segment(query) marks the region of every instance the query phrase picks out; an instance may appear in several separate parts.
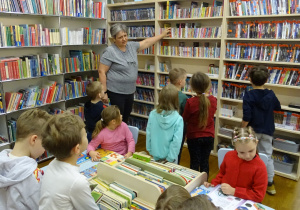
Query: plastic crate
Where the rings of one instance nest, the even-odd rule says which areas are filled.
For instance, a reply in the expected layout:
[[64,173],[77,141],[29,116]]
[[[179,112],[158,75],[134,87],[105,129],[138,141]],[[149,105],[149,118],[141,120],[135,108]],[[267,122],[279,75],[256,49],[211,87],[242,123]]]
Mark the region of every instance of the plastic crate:
[[274,139],[273,141],[273,145],[275,148],[291,152],[297,153],[299,150],[299,144],[293,144],[289,142],[286,142]]
[[287,163],[280,161],[274,159],[274,169],[281,172],[289,174],[293,173],[292,172],[292,168],[293,170],[294,163]]

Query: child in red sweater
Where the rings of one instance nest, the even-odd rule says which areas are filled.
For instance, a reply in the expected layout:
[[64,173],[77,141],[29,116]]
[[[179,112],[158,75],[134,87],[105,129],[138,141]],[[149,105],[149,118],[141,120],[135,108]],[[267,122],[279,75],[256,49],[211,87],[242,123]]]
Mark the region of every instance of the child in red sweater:
[[256,148],[257,148],[258,141],[251,127],[246,128],[234,129],[232,144],[235,146],[235,150],[227,153],[226,154],[222,163],[220,167],[220,170],[216,178],[212,180],[211,184],[207,182],[204,183],[205,187],[214,186],[221,184],[221,188],[224,194],[231,195],[244,199],[251,200],[257,202],[262,202],[266,192],[268,181],[266,166],[259,156],[258,156]]

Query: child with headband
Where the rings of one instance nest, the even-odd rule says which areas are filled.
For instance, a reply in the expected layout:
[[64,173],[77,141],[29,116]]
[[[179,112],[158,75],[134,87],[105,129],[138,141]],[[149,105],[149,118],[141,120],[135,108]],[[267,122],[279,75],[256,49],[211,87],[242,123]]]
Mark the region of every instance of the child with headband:
[[207,182],[203,183],[206,187],[215,186],[221,183],[221,188],[224,194],[229,195],[233,195],[240,198],[250,200],[257,202],[262,202],[266,192],[267,184],[268,180],[266,166],[257,153],[257,147],[258,141],[251,127],[244,128],[234,128],[232,143],[236,149],[227,153],[226,154],[222,163],[220,167],[220,170],[216,178],[211,181],[211,184]]

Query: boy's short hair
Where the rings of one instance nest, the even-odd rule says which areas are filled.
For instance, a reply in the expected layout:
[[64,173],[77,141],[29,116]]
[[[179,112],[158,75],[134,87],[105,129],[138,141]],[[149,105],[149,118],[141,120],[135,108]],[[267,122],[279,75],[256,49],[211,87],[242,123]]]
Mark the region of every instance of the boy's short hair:
[[34,108],[36,109],[31,109],[24,112],[20,115],[16,123],[16,129],[17,127],[16,134],[16,140],[17,142],[22,140],[30,135],[36,135],[40,137],[42,133],[41,128],[46,122],[52,116],[45,111],[40,109]]
[[217,207],[212,203],[207,195],[201,194],[203,195],[200,195],[187,199],[183,202],[180,205],[177,209],[180,210],[193,210],[197,209],[204,210],[218,210],[219,208]]
[[98,81],[94,81],[92,82],[91,82],[87,85],[86,90],[87,95],[93,100],[96,98],[99,93],[101,93],[102,89],[102,86],[100,82]]
[[269,77],[269,74],[267,69],[263,67],[259,68],[253,68],[249,73],[249,78],[251,78],[251,82],[256,86],[260,86],[264,85],[267,81]]
[[183,187],[178,185],[172,185],[166,189],[159,197],[156,204],[156,208],[154,209],[159,210],[176,209],[181,203],[187,199],[189,199],[191,196],[187,190]]
[[80,117],[69,112],[66,112],[62,114],[55,115],[43,126],[42,141],[42,145],[46,150],[54,155],[58,160],[62,160],[71,156],[71,151],[77,144],[81,144],[82,140],[81,131],[85,126],[84,122]]
[[169,73],[169,77],[171,84],[176,85],[176,83],[179,81],[177,80],[183,79],[183,78],[187,73],[185,69],[179,68],[176,68],[172,69]]

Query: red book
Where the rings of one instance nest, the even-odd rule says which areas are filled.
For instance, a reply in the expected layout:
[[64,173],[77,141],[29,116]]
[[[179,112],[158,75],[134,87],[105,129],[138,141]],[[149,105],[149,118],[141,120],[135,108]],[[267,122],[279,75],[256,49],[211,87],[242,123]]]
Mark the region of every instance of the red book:
[[14,108],[14,110],[18,110],[19,105],[22,98],[23,94],[18,92],[17,94],[19,95],[18,100]]
[[2,61],[0,64],[1,79],[3,81],[7,79],[6,74],[5,65]]
[[9,103],[11,100],[11,96],[12,98],[13,93],[9,92],[5,92],[5,99],[6,109],[8,112],[7,108],[8,110]]
[[12,62],[7,62],[8,70],[9,79],[14,79],[14,75],[13,71]]
[[55,91],[56,81],[50,86],[50,88],[47,99],[46,98],[46,103],[51,103],[51,100]]
[[99,9],[98,14],[99,18],[101,18],[102,12],[102,2],[99,2]]

